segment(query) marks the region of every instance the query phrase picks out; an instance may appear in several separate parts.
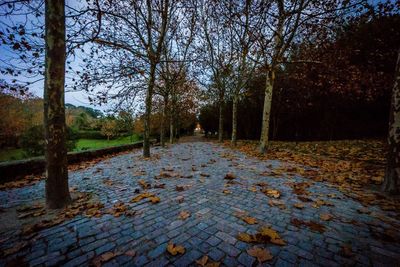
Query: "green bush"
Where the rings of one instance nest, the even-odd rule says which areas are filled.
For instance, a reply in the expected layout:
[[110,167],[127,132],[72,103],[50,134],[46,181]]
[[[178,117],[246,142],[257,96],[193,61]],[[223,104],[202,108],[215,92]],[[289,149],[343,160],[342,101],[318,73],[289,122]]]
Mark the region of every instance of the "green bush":
[[36,156],[43,155],[44,153],[44,129],[42,125],[38,125],[40,126],[35,126],[29,129],[23,133],[21,137],[20,142],[21,147],[28,156]]
[[[20,143],[21,147],[28,156],[37,156],[44,155],[45,150],[44,133],[44,129],[43,125],[38,125],[40,126],[35,126],[29,129],[21,135]],[[67,137],[66,146],[68,151],[73,150],[76,146],[78,138],[78,134],[72,128],[68,127],[67,130]]]
[[77,134],[80,139],[104,139],[104,137],[101,133],[100,131],[78,131]]

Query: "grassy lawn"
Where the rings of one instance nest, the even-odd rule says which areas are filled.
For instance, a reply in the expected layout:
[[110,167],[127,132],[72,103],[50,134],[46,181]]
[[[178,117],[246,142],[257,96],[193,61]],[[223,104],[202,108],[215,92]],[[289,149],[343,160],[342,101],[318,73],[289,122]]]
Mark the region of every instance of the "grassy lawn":
[[139,136],[135,134],[130,137],[131,136],[122,137],[110,140],[109,141],[105,139],[79,139],[74,150],[74,151],[78,151],[90,149],[95,149],[107,147],[111,146],[115,146],[119,145],[128,144],[132,142],[135,142],[139,140]]
[[[110,140],[102,139],[79,139],[74,150],[75,151],[79,151],[91,149],[95,149],[126,144],[133,142],[139,141],[139,136],[135,134],[131,136],[122,137]],[[17,160],[26,158],[24,153],[22,149],[5,149],[0,151],[0,161],[6,161]]]

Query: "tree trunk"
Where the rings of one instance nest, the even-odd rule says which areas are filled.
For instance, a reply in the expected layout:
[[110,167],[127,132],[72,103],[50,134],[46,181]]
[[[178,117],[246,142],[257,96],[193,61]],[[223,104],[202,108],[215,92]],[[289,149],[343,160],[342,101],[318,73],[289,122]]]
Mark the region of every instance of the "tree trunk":
[[46,0],[45,5],[45,40],[46,44],[45,67],[44,102],[44,115],[45,137],[46,151],[45,149],[46,167],[46,205],[50,208],[62,208],[68,205],[71,201],[68,183],[68,170],[66,140],[65,106],[64,99],[65,65],[66,52],[65,39],[65,4],[64,0]]
[[168,97],[166,96],[164,96],[164,103],[162,112],[161,117],[160,134],[160,143],[162,147],[165,147],[165,129],[164,122],[166,115],[166,111],[168,104]]
[[155,80],[155,74],[156,64],[153,62],[151,62],[149,79],[148,88],[146,94],[145,106],[146,106],[145,110],[144,125],[144,130],[143,151],[143,156],[147,158],[150,157],[150,121],[152,105],[152,98]]
[[180,137],[179,133],[180,127],[178,118],[178,114],[177,112],[173,113],[175,114],[174,119],[175,127],[174,125],[175,133],[175,142],[178,142]]
[[391,104],[389,119],[388,145],[389,149],[387,159],[387,164],[386,171],[384,179],[383,187],[383,191],[387,192],[391,194],[399,194],[400,163],[400,51],[399,49],[395,75],[395,80],[393,89],[392,93]]
[[260,141],[260,148],[259,148],[261,153],[265,153],[268,147],[269,137],[269,131],[270,117],[272,102],[273,89],[274,79],[275,74],[273,70],[271,70],[267,72],[266,79],[265,96],[264,101],[263,112],[262,125]]
[[236,146],[237,142],[237,115],[238,101],[238,97],[236,94],[233,99],[232,110],[232,127],[231,144],[234,146]]
[[170,128],[170,144],[173,144],[174,142],[174,128],[173,113],[173,107],[171,107],[170,116],[170,122],[169,120]]
[[220,101],[219,112],[219,120],[218,137],[218,141],[222,143],[223,141],[223,101]]

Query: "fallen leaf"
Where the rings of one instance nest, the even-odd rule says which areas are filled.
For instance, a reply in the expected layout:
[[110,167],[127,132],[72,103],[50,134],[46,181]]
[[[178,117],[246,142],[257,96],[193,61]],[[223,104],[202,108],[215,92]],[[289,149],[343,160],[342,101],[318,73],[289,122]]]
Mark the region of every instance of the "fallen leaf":
[[304,208],[304,204],[302,203],[297,203],[293,204],[294,207],[298,209],[303,209]]
[[281,194],[278,190],[270,189],[262,189],[261,192],[262,192],[269,197],[278,198],[280,198]]
[[261,248],[257,247],[253,247],[249,249],[248,248],[247,253],[251,256],[256,257],[259,263],[260,263],[271,260],[273,257],[271,253],[266,249]]
[[286,207],[283,201],[270,199],[268,202],[268,203],[271,207],[276,206],[283,210],[284,209],[286,209]]
[[174,256],[178,254],[183,254],[185,253],[185,249],[184,247],[180,245],[176,245],[171,242],[170,241],[167,247],[167,250],[170,254]]
[[155,204],[160,202],[160,198],[156,196],[153,196],[148,198],[151,203]]
[[151,188],[151,184],[142,179],[138,180],[139,185],[144,189],[149,189]]
[[230,172],[229,172],[225,175],[224,179],[231,180],[236,179],[236,175]]
[[182,203],[184,201],[184,197],[182,196],[178,196],[177,195],[176,200],[178,203]]
[[270,243],[283,246],[284,245],[286,245],[286,243],[279,235],[276,231],[268,227],[261,227],[256,234],[240,233],[238,234],[237,238],[242,241],[244,242],[251,243]]
[[253,225],[253,224],[257,224],[258,223],[256,219],[252,217],[248,216],[244,217],[241,219],[248,224]]
[[278,245],[286,245],[285,241],[282,239],[281,238],[278,233],[274,230],[268,227],[262,227],[259,231],[259,235],[260,233],[263,238],[267,237],[269,238],[271,243]]
[[187,211],[182,211],[180,212],[178,217],[182,220],[184,220],[188,218],[189,216],[190,218],[190,213]]
[[255,242],[256,242],[256,240],[253,235],[252,235],[245,233],[239,233],[237,237],[240,240],[244,242],[250,243]]
[[208,256],[206,255],[203,256],[203,257],[197,260],[196,261],[197,264],[204,267],[206,264],[208,260]]
[[137,254],[136,253],[134,250],[129,250],[124,253],[124,254],[128,256],[133,257]]
[[103,266],[102,265],[102,264],[107,262],[116,257],[117,256],[121,255],[121,253],[116,253],[109,251],[110,252],[106,252],[96,257],[92,262],[92,264],[97,267]]
[[325,213],[320,215],[320,219],[324,221],[330,221],[333,217],[333,215]]
[[325,226],[324,226],[313,221],[308,221],[310,222],[300,220],[296,218],[292,218],[294,219],[291,219],[291,224],[297,227],[299,227],[303,225],[306,226],[312,230],[312,231],[317,232],[323,233],[325,230]]
[[165,184],[163,183],[159,183],[161,184],[158,183],[156,184],[154,184],[154,188],[159,188],[164,189],[165,188]]
[[226,194],[230,194],[233,193],[229,190],[226,189],[222,191],[224,192],[222,193]]
[[14,254],[18,252],[29,245],[29,243],[25,241],[23,241],[13,245],[11,248],[7,249],[6,249],[0,253],[0,254],[2,258],[7,256],[10,255]]
[[312,202],[312,199],[311,199],[307,197],[301,196],[297,196],[298,199],[304,202]]

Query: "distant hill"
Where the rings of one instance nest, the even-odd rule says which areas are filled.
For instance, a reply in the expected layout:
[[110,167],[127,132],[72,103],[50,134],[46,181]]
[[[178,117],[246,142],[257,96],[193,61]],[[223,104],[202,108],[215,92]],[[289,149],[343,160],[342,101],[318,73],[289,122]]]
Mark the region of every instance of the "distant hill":
[[101,110],[95,109],[89,107],[81,106],[76,106],[72,104],[67,103],[65,106],[67,107],[65,108],[75,114],[85,113],[91,117],[96,119],[100,118],[104,116],[104,114]]

